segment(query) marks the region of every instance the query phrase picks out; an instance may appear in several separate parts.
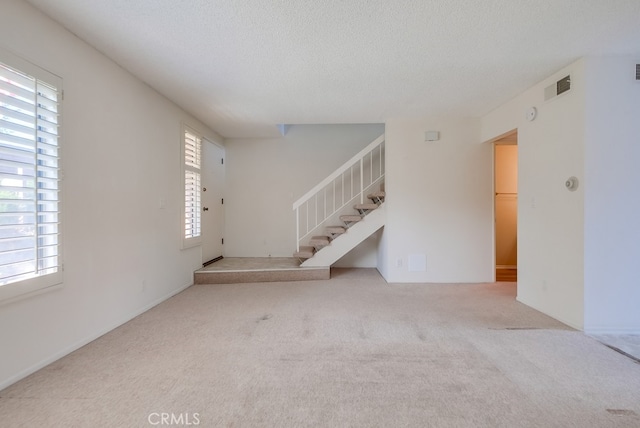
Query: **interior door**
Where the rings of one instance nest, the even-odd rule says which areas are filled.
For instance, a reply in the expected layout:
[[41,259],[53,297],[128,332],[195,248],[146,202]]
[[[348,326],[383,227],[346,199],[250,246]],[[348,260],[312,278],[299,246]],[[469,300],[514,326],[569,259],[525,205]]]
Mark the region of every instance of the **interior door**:
[[224,151],[223,147],[204,139],[202,145],[203,166],[202,175],[202,218],[201,222],[202,228],[202,260],[203,264],[223,255],[224,210],[223,197],[225,178]]

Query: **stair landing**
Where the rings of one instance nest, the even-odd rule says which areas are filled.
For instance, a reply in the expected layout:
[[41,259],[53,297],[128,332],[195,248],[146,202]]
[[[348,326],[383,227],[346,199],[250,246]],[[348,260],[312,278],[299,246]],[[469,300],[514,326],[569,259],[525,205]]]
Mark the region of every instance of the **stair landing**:
[[297,258],[265,257],[263,258],[224,258],[196,271],[194,275],[194,284],[228,284],[247,283],[314,280],[330,280],[330,267],[300,267],[300,262]]

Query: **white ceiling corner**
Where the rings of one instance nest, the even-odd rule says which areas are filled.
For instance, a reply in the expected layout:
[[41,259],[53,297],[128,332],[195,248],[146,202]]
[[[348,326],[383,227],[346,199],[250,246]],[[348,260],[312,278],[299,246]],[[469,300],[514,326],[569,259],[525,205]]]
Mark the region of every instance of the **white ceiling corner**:
[[380,123],[391,117],[417,117],[437,115],[481,116],[581,56],[606,54],[640,54],[640,0],[484,0],[323,0],[312,1],[278,0],[191,0],[187,2],[171,0],[27,0],[225,137],[244,138],[281,135],[278,124],[327,123]]

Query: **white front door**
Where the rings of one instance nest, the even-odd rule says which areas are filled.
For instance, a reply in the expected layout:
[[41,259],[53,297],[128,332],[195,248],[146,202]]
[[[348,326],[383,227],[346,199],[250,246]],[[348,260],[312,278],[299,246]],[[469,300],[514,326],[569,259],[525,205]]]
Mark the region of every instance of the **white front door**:
[[225,178],[224,149],[216,144],[204,139],[202,143],[202,163],[203,167],[202,174],[202,261],[204,263],[223,255],[224,208],[223,201],[223,193]]

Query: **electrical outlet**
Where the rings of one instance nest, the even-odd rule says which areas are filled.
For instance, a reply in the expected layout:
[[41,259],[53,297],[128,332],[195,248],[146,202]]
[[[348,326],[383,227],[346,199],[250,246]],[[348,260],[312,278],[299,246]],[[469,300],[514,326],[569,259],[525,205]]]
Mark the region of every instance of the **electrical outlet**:
[[403,260],[400,258],[399,258],[396,260],[395,267],[400,268],[403,266]]

